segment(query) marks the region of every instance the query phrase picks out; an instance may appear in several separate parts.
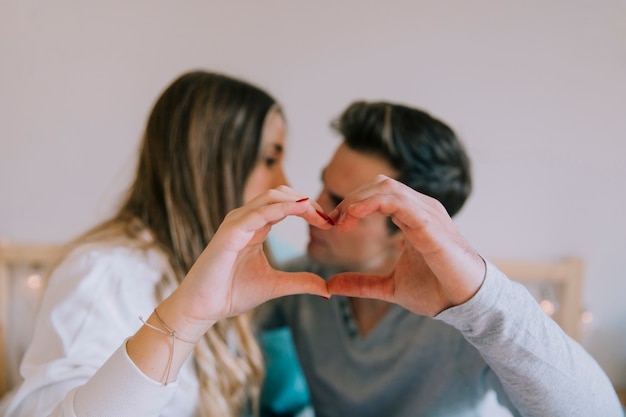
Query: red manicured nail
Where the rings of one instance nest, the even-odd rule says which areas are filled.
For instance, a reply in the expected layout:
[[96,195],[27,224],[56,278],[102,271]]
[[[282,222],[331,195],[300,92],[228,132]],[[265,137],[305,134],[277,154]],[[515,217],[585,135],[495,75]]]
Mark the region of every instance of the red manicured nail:
[[330,297],[322,296],[324,295],[319,295],[319,297],[323,299],[328,300],[330,299]]
[[296,203],[303,202],[309,200],[309,197],[304,197],[306,198],[302,198],[298,200],[296,200]]
[[330,224],[333,225],[335,225],[335,222],[327,215],[323,212],[319,210],[316,209],[316,211],[318,214],[319,215]]

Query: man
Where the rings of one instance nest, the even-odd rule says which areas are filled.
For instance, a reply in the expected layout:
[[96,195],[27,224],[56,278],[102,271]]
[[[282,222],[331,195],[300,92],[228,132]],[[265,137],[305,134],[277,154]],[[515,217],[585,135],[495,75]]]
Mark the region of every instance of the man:
[[338,226],[326,231],[311,228],[308,255],[287,265],[287,270],[308,270],[328,279],[328,289],[333,295],[330,300],[307,296],[287,297],[274,302],[261,318],[263,327],[289,325],[309,389],[316,416],[476,416],[488,392],[495,391],[499,402],[517,416],[621,416],[621,412],[610,382],[594,360],[539,309],[533,298],[519,285],[512,282],[478,254],[461,236],[450,217],[461,209],[471,190],[470,164],[463,147],[450,127],[420,110],[396,104],[357,102],[348,107],[333,126],[344,138],[322,174],[323,190],[316,201]]

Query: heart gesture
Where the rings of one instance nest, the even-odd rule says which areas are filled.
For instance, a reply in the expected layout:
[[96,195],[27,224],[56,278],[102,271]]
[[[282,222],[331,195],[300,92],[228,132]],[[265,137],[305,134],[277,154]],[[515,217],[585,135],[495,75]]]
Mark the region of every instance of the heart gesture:
[[329,215],[336,223],[339,230],[348,231],[360,220],[376,212],[389,216],[404,234],[405,244],[396,266],[390,274],[377,275],[349,272],[336,275],[327,282],[330,294],[379,299],[398,304],[417,314],[433,316],[446,309],[469,300],[481,286],[485,275],[485,263],[478,253],[463,238],[445,209],[437,200],[422,194],[395,180],[381,175],[373,182],[349,194]]

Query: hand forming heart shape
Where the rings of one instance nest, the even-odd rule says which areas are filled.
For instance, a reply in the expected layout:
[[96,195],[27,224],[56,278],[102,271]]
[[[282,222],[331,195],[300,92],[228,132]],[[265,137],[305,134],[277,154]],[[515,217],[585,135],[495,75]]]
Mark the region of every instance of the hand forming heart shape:
[[[418,314],[434,315],[449,307],[466,301],[478,290],[484,278],[486,264],[478,254],[463,238],[445,210],[438,201],[415,191],[401,183],[381,175],[377,180],[351,193],[326,217],[317,204],[289,187],[283,186],[267,192],[228,214],[212,240],[191,269],[177,292],[183,299],[189,320],[202,320],[211,322],[243,313],[273,298],[300,293],[314,294],[327,298],[333,294],[380,299],[398,304]],[[317,275],[307,272],[282,272],[271,267],[264,252],[263,244],[271,227],[288,216],[299,216],[313,226],[325,229],[334,227],[344,231],[350,230],[361,219],[375,213],[381,213],[390,217],[404,235],[405,247],[393,272],[383,276],[349,272],[336,275],[327,282]]]

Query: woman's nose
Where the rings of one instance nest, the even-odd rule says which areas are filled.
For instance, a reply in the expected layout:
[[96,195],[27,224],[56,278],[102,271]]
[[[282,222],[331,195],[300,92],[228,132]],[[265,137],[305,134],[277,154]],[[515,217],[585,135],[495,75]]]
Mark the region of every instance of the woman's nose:
[[277,173],[276,175],[274,187],[277,187],[281,185],[285,185],[289,186],[289,183],[287,179],[283,168],[281,167]]

